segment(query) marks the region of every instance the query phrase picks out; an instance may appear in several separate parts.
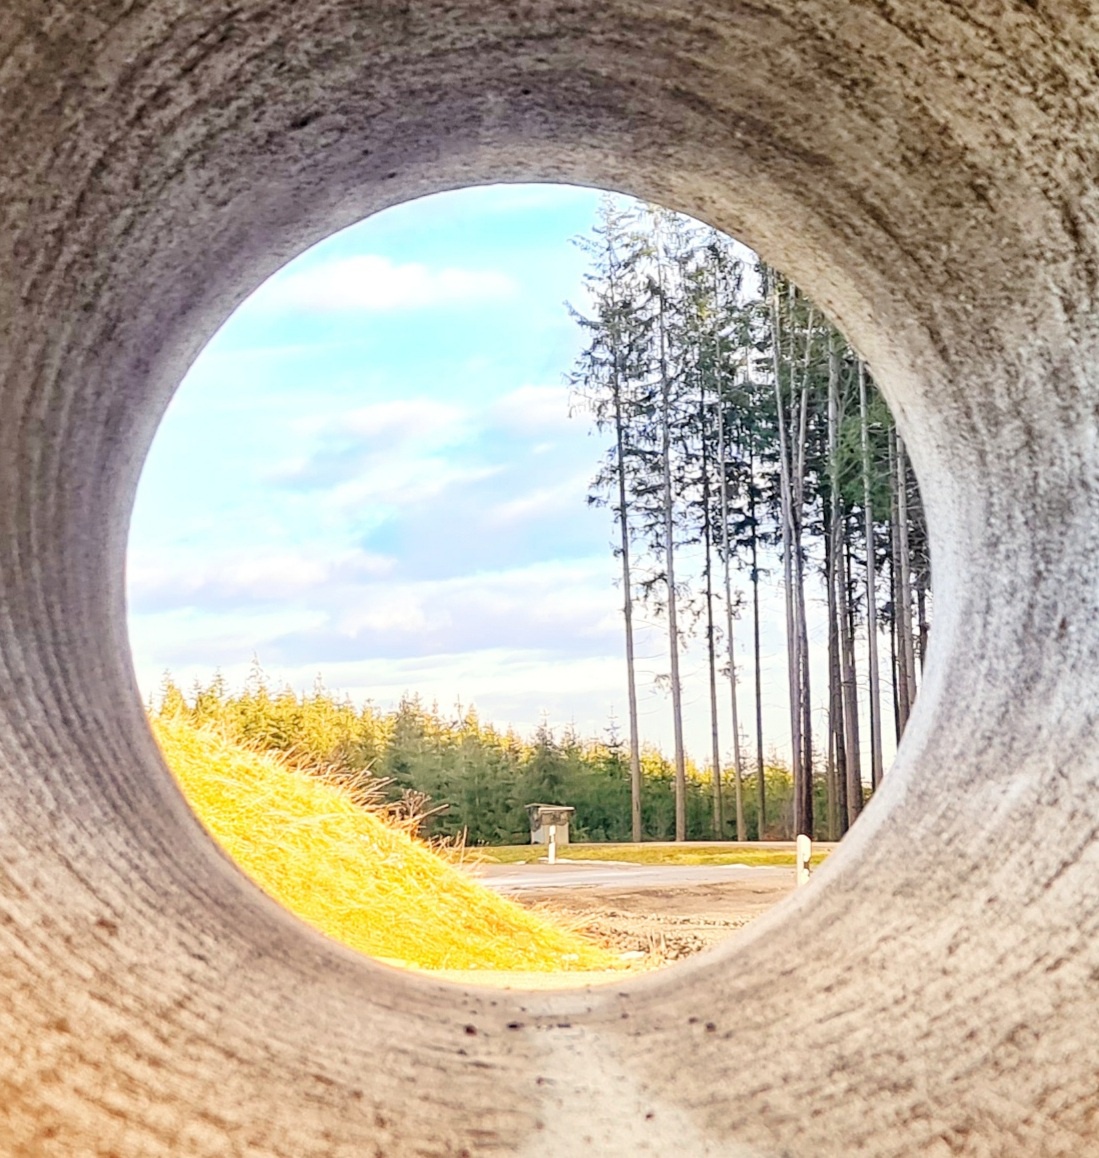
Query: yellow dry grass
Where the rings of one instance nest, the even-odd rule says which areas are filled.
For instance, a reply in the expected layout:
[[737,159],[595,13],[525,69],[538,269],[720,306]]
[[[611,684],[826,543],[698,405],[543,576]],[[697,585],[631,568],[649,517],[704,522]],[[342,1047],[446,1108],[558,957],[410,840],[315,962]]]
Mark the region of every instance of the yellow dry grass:
[[259,887],[317,930],[352,948],[390,963],[423,970],[476,970],[546,972],[621,969],[620,959],[587,939],[496,895],[435,854],[427,845],[355,803],[348,791],[284,764],[274,756],[245,748],[208,729],[198,729],[182,720],[155,719],[152,724],[168,764],[200,820],[226,852]]

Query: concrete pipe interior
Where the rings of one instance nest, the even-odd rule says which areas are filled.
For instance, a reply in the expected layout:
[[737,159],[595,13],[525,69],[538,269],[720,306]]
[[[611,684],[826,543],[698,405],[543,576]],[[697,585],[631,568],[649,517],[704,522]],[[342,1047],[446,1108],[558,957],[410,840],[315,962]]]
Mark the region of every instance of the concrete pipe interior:
[[[745,1155],[1048,1154],[1096,1152],[1097,735],[1099,692],[1099,421],[1095,158],[1099,30],[1088,6],[1061,2],[694,4],[347,3],[16,3],[0,19],[0,326],[0,655],[5,691],[0,708],[0,1145],[11,1155],[208,1155],[741,1154]],[[855,833],[819,876],[811,905],[791,901],[728,950],[624,989],[532,996],[455,990],[395,974],[320,940],[259,895],[213,847],[179,798],[148,734],[127,656],[121,580],[127,519],[141,462],[165,403],[203,342],[242,298],[290,255],[369,212],[425,192],[499,179],[561,179],[622,189],[685,210],[743,238],[829,310],[871,362],[910,446],[932,527],[938,620],[927,680],[895,768]]]

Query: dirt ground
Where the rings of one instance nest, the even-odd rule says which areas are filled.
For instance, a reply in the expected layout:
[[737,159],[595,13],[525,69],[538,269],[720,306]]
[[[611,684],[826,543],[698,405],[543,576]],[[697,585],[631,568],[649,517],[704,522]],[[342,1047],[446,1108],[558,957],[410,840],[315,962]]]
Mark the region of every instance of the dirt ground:
[[591,933],[620,953],[642,953],[653,964],[680,960],[720,942],[788,895],[795,887],[793,868],[756,869],[749,878],[717,883],[637,888],[615,887],[557,888],[543,892],[525,890],[512,898],[525,905],[534,906]]

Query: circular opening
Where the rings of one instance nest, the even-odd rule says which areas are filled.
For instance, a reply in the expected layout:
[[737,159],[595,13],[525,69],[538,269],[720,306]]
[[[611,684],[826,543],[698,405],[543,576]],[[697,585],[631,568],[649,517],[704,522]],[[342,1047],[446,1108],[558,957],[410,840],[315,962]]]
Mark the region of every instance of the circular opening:
[[142,479],[130,541],[129,593],[135,662],[159,739],[188,799],[217,840],[266,891],[323,932],[396,965],[515,984],[613,979],[683,957],[730,934],[796,887],[797,835],[815,836],[819,863],[879,782],[914,701],[927,640],[931,578],[918,491],[888,413],[864,364],[812,303],[744,247],[688,218],[575,186],[497,186],[432,196],[382,213],[305,252],[244,302],[195,363],[162,425]]

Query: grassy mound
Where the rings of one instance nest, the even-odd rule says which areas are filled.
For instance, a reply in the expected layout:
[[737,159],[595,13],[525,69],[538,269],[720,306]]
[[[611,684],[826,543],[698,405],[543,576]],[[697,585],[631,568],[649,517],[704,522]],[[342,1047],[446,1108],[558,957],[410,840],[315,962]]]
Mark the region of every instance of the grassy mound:
[[619,967],[619,959],[586,939],[504,899],[469,878],[421,842],[356,803],[346,790],[283,764],[277,758],[232,743],[211,729],[197,729],[182,720],[156,719],[152,724],[167,761],[199,819],[242,870],[273,898],[319,931],[357,950],[392,963],[425,970],[515,970],[541,972],[604,970]]

